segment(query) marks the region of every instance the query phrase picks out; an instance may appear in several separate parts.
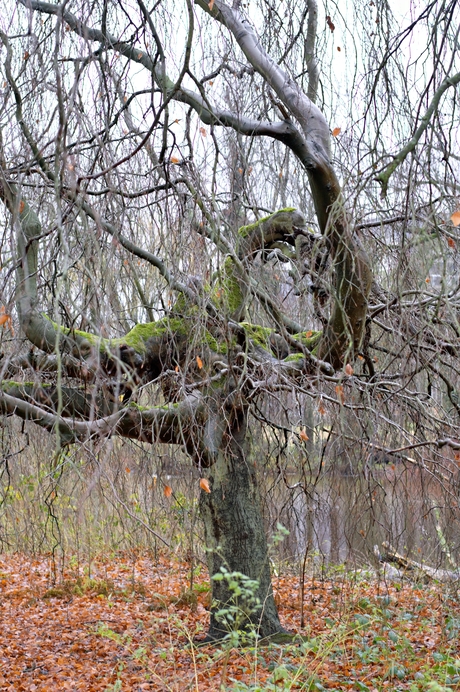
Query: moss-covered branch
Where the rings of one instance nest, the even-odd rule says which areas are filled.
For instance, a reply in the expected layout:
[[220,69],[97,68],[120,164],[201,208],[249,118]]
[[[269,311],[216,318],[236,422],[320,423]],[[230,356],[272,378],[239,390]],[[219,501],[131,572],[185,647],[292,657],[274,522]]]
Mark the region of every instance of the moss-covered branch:
[[67,387],[61,388],[59,393],[54,385],[46,386],[27,383],[5,382],[0,389],[0,412],[6,415],[16,415],[25,420],[29,420],[53,433],[57,433],[62,444],[67,444],[95,437],[117,435],[150,443],[157,442],[183,445],[197,462],[204,466],[213,465],[224,429],[217,421],[216,411],[210,410],[203,395],[196,391],[178,403],[148,408],[132,403],[122,409],[117,400],[104,401],[104,407],[112,410],[103,416],[101,408],[89,416],[94,404],[89,393]]

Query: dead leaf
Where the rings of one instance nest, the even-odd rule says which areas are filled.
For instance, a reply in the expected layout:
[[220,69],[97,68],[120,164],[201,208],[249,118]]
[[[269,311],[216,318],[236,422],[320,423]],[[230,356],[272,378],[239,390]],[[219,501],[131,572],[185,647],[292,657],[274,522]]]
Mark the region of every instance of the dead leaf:
[[339,127],[337,127],[332,130],[332,135],[333,137],[337,137],[340,133],[341,132],[341,128]]
[[214,10],[213,9],[214,4],[214,0],[210,0],[209,4],[208,6],[210,11]]
[[205,492],[207,493],[211,493],[211,491],[208,479],[204,478],[200,478],[199,484],[201,489]]
[[460,210],[458,210],[452,214],[450,218],[450,219],[455,227],[459,226],[460,224]]
[[331,18],[328,14],[326,17],[326,21],[329,28],[332,33],[335,29],[335,26],[331,19]]
[[199,369],[202,369],[203,367],[203,363],[200,357],[197,354],[196,359],[196,361]]
[[309,440],[309,438],[304,428],[302,428],[299,433],[299,436],[301,440],[305,442]]
[[350,376],[353,375],[353,366],[352,368],[351,364],[347,363],[345,369],[346,374]]
[[19,213],[22,214],[24,210],[25,206],[25,204],[23,200],[21,200],[19,204]]
[[171,156],[170,159],[170,163],[174,164],[178,164],[179,162],[179,158],[175,157],[176,156]]
[[205,128],[204,127],[200,127],[199,130],[200,134],[204,137],[208,136],[207,135],[207,132]]
[[453,238],[449,237],[447,242],[449,247],[452,248],[452,249],[456,247],[456,244]]
[[170,498],[172,494],[172,487],[168,485],[164,486],[164,495],[166,498]]
[[339,400],[341,404],[343,404],[345,399],[344,394],[343,386],[341,385],[336,385],[335,390],[337,397]]

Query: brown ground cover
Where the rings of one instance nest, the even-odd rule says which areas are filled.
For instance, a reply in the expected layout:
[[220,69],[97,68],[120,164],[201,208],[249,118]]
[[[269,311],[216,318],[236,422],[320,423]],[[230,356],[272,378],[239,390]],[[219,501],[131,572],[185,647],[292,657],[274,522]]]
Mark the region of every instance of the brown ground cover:
[[90,572],[72,563],[56,575],[56,566],[49,556],[2,555],[0,561],[0,691],[77,690],[105,692],[149,690],[214,692],[220,690],[435,690],[460,689],[460,607],[455,593],[435,584],[389,583],[339,571],[324,578],[310,578],[306,584],[304,604],[305,627],[301,628],[299,577],[287,575],[273,578],[284,627],[300,636],[291,643],[247,646],[237,649],[227,645],[197,647],[194,641],[204,637],[208,618],[209,592],[204,568],[196,575],[190,592],[190,565],[175,559],[120,555],[92,561]]

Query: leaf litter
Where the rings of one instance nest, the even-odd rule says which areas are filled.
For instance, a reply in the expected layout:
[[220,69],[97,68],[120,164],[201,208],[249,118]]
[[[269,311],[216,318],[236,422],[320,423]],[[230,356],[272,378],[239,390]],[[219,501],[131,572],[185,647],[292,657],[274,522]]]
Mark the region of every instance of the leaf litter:
[[61,690],[105,692],[148,690],[214,692],[218,690],[258,691],[273,690],[441,690],[460,689],[460,607],[456,593],[438,584],[387,583],[355,573],[338,572],[309,579],[305,585],[304,615],[306,627],[300,628],[300,587],[298,575],[274,576],[275,597],[284,627],[298,637],[285,644],[251,645],[238,650],[225,644],[197,646],[195,642],[205,637],[211,597],[204,567],[197,567],[190,590],[190,564],[171,557],[124,554],[92,560],[90,575],[88,568],[71,566],[61,569],[56,579],[56,565],[50,556],[31,557],[14,554],[0,557],[0,690],[7,692]]

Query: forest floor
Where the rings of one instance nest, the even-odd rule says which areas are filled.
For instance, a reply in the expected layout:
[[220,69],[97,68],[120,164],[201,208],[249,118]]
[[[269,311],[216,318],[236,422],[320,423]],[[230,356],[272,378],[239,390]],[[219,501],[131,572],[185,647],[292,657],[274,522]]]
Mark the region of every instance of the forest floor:
[[304,615],[305,627],[301,627],[299,576],[274,576],[274,587],[283,625],[300,636],[289,644],[251,645],[236,649],[222,641],[218,646],[196,646],[194,639],[204,638],[208,619],[209,589],[204,568],[195,570],[193,588],[190,592],[190,566],[173,558],[119,555],[91,562],[91,572],[73,563],[56,575],[52,558],[0,555],[0,691],[97,691],[106,692],[148,690],[218,692],[222,690],[430,690],[438,692],[460,688],[460,605],[457,594],[440,585],[388,584],[367,578],[365,573],[347,573],[343,570],[309,579],[305,582]]

